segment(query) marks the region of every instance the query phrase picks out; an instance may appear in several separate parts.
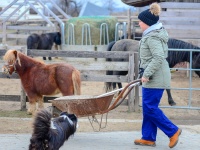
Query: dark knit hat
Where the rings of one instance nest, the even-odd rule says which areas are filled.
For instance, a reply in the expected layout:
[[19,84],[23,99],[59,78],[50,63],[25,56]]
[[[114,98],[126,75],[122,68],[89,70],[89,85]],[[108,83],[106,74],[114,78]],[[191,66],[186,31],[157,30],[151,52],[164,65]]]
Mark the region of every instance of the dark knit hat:
[[158,3],[154,3],[150,5],[150,9],[148,9],[142,12],[138,15],[138,19],[139,19],[146,24],[150,26],[151,26],[157,23],[159,19],[159,15],[161,10],[160,5],[159,7]]

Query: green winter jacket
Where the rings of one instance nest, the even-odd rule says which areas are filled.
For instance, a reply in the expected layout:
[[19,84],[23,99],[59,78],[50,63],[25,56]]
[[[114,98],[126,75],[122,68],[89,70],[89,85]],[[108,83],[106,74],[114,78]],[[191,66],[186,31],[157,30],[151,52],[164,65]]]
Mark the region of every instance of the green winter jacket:
[[148,78],[153,78],[148,81],[149,82],[142,83],[142,86],[146,88],[158,88],[163,89],[170,88],[171,75],[168,63],[166,60],[168,53],[168,47],[167,43],[168,39],[168,35],[167,31],[163,28],[155,30],[153,30],[148,33],[144,35],[140,41],[139,56],[140,54],[140,68],[146,69],[145,70],[143,74],[143,77]]

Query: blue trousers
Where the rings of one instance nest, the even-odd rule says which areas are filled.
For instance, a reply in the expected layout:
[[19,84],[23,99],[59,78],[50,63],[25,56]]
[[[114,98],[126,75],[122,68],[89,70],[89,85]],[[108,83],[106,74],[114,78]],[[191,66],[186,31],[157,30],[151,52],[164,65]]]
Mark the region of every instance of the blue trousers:
[[158,107],[163,94],[164,89],[160,89],[144,88],[143,86],[142,91],[142,103],[143,113],[142,132],[142,139],[146,140],[155,141],[156,141],[157,129],[158,128],[164,132],[169,138],[173,136],[178,130],[178,127],[171,122],[165,115],[159,107]]

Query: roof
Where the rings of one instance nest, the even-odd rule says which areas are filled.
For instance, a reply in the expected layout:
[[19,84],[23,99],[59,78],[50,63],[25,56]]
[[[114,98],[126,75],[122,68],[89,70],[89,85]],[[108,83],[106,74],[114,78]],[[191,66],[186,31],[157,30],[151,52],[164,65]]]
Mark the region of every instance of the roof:
[[89,2],[87,2],[82,8],[80,12],[79,17],[82,16],[108,16],[110,14],[108,9],[98,6]]
[[122,2],[128,5],[138,7],[143,7],[148,5],[154,2],[181,2],[196,3],[200,3],[200,0],[175,0],[177,1],[171,0],[121,0]]

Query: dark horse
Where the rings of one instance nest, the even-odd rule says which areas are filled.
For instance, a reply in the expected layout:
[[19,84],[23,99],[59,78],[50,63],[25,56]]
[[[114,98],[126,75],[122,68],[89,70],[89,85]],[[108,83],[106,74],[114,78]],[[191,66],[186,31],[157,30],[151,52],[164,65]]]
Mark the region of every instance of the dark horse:
[[[109,43],[107,50],[108,51],[138,51],[139,47],[139,41],[128,39],[123,39],[116,42],[112,41],[114,42]],[[169,51],[168,54],[167,60],[169,64],[169,67],[172,68],[177,64],[183,62],[190,62],[190,53],[191,52],[182,50],[183,51]],[[169,48],[178,49],[200,49],[200,48],[189,43],[179,40],[170,38],[168,42],[168,46]],[[192,52],[192,57],[193,59],[192,64],[192,68],[195,69],[199,69],[200,67],[200,52]],[[106,85],[106,91],[113,89],[111,88],[115,89],[117,84],[119,88],[122,88],[122,84],[121,83],[115,83],[107,82]],[[107,71],[106,74],[109,75],[125,75],[128,73],[125,71]],[[170,89],[166,89],[168,97],[168,102],[170,106],[176,105],[171,95]],[[108,58],[107,61],[129,61],[127,60],[115,60]],[[195,71],[195,72],[200,78],[200,71]]]
[[4,73],[11,75],[14,71],[18,74],[21,81],[23,87],[27,95],[29,102],[28,114],[34,114],[36,109],[36,104],[38,101],[38,108],[41,109],[43,108],[43,96],[46,95],[54,95],[60,93],[64,96],[73,95],[80,95],[80,91],[81,81],[80,72],[72,66],[68,64],[64,63],[51,64],[47,65],[28,56],[27,56],[20,52],[16,50],[8,50],[4,56],[4,60],[8,64],[4,65],[3,69]]
[[[34,49],[47,50],[51,50],[54,43],[57,45],[61,45],[61,36],[60,32],[53,32],[51,33],[44,33],[40,35],[35,33],[28,36],[27,41],[27,49]],[[46,57],[43,57],[43,60],[46,60]],[[51,57],[48,57],[49,60],[51,60]]]

